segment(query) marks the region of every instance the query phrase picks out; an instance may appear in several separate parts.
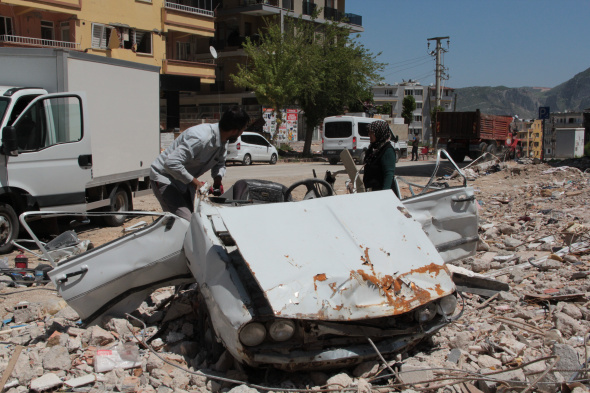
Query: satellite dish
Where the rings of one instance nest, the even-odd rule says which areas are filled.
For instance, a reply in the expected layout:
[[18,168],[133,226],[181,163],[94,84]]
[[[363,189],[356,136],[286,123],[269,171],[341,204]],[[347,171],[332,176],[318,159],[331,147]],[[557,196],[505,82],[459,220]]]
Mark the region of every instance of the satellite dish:
[[214,59],[217,59],[218,57],[218,55],[216,49],[212,46],[210,46],[210,52]]

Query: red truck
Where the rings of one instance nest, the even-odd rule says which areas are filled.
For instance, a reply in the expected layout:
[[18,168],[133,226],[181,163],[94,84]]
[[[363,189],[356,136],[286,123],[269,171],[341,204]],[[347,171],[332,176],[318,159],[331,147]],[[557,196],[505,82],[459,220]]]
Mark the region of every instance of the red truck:
[[485,152],[489,152],[496,155],[503,154],[509,150],[515,150],[519,142],[509,128],[513,118],[509,116],[491,115],[482,114],[479,110],[472,112],[438,112],[437,117],[437,126],[438,147],[446,150],[455,162],[463,162],[466,156],[475,159]]

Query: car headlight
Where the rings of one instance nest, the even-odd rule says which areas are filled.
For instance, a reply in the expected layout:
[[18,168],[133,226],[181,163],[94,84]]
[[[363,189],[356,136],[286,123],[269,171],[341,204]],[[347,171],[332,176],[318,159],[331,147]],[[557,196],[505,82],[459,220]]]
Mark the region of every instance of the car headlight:
[[415,317],[416,321],[420,323],[424,323],[429,321],[433,319],[437,312],[437,308],[435,304],[432,302],[420,308],[418,308],[415,312]]
[[280,319],[273,322],[272,323],[269,328],[269,333],[272,339],[280,342],[288,340],[292,338],[295,332],[295,324],[290,320],[284,320]]
[[254,346],[258,345],[262,343],[266,337],[266,330],[263,324],[255,322],[245,325],[241,330],[239,334],[240,341],[247,346]]
[[453,314],[457,305],[457,299],[456,295],[452,294],[447,296],[440,299],[439,304],[438,313],[444,316],[448,316]]

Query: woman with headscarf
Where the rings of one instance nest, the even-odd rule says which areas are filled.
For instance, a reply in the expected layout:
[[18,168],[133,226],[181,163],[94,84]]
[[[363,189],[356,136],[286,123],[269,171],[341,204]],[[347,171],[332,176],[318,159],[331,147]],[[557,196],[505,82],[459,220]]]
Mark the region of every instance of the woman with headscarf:
[[371,191],[391,189],[397,194],[394,181],[394,176],[396,160],[396,154],[390,140],[392,134],[387,123],[382,120],[378,120],[369,124],[368,129],[370,144],[365,157],[365,162],[363,182],[366,189]]

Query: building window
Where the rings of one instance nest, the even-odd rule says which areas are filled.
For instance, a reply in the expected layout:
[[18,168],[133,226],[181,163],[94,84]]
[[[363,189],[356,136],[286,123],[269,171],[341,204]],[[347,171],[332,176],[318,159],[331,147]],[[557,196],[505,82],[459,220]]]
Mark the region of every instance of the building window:
[[61,40],[64,41],[69,42],[73,42],[70,36],[70,26],[69,22],[61,22],[60,27]]
[[109,26],[104,25],[95,23],[93,23],[92,28],[92,48],[106,49],[108,48],[108,44],[113,28]]
[[384,94],[384,95],[389,96],[393,96],[393,90],[391,89],[385,89]]
[[185,60],[185,61],[189,60],[190,52],[190,43],[186,42],[177,42],[177,59],[180,60]]
[[47,40],[54,40],[54,23],[51,21],[43,21],[42,19],[41,24],[41,38]]
[[418,115],[414,116],[414,121],[418,122],[422,122],[422,115]]
[[422,95],[422,90],[415,90],[414,95],[418,96],[422,96],[423,94]]
[[423,107],[423,103],[421,102],[417,102],[416,105],[416,109],[422,109]]
[[412,96],[414,95],[414,91],[412,90],[405,90],[405,96]]
[[12,23],[12,19],[8,17],[6,17],[0,16],[0,35],[13,35]]
[[135,45],[135,50],[137,53],[152,54],[152,43],[151,36],[152,36],[151,32],[145,31],[136,30],[132,30],[130,34],[132,40]]

